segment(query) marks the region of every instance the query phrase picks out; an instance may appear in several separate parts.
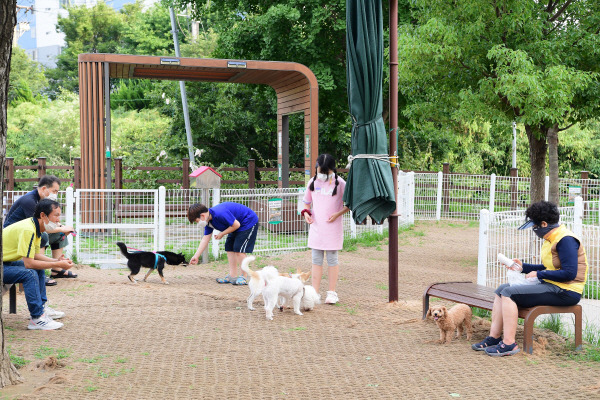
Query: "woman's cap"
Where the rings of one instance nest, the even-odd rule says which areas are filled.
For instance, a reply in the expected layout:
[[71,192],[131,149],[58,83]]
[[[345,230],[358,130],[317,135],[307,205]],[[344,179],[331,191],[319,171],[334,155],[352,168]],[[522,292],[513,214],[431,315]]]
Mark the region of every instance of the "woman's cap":
[[534,226],[535,225],[537,225],[538,224],[534,221],[530,219],[528,219],[528,220],[518,228],[518,230],[522,230],[527,229]]

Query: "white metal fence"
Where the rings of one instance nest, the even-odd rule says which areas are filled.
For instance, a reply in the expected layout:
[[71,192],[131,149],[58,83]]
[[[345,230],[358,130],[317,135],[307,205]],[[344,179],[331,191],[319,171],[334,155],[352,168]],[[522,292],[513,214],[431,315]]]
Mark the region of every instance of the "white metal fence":
[[[524,210],[491,213],[486,209],[480,211],[478,270],[477,283],[485,286],[496,287],[503,283],[507,282],[506,269],[497,262],[497,254],[501,253],[511,258],[517,258],[529,263],[540,263],[541,242],[530,229],[520,231],[516,229],[526,220]],[[598,202],[583,202],[582,198],[577,196],[572,207],[560,207],[561,221],[580,238],[586,251],[589,268],[587,283],[580,303],[583,307],[584,319],[584,331],[587,335],[586,340],[597,342],[600,323],[600,226],[587,223],[593,220],[597,221]],[[572,320],[564,317],[563,321],[572,330]]]
[[[115,242],[122,241],[130,248],[148,251],[167,250],[182,252],[189,257],[195,252],[204,233],[194,224],[190,224],[187,218],[187,210],[192,203],[202,203],[210,207],[222,202],[231,201],[246,205],[258,214],[260,227],[254,252],[267,255],[307,249],[308,227],[299,213],[304,207],[302,201],[305,188],[277,189],[192,189],[166,190],[162,187],[158,189],[112,190],[79,189],[75,191],[71,188],[59,193],[59,201],[62,207],[62,223],[76,227],[77,235],[65,249],[65,253],[79,263],[99,266],[103,268],[121,268],[125,262]],[[414,223],[414,173],[402,173],[399,177],[398,211],[400,215],[399,225],[404,226]],[[356,225],[348,212],[343,217],[345,239],[355,238],[366,232],[382,233],[387,227],[387,220],[381,225]],[[214,237],[207,252],[214,258],[219,258],[223,252],[224,240],[217,241]],[[5,192],[5,213],[12,203],[26,192]]]
[[[495,212],[519,209],[525,209],[530,203],[530,178],[489,175],[446,174],[441,172],[435,173],[415,173],[415,192],[414,201],[415,219],[420,220],[477,220],[481,209],[487,209],[491,212]],[[600,180],[588,179],[559,179],[559,205],[563,206],[572,205],[573,198],[577,195],[581,196],[587,201],[600,201]],[[548,199],[549,178],[545,178],[545,198]],[[599,217],[597,208],[595,216]]]

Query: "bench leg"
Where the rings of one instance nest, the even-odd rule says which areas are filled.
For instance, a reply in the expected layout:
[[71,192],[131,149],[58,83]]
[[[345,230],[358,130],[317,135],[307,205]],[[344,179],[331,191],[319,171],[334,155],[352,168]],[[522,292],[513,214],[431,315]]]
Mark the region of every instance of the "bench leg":
[[533,353],[533,326],[537,315],[534,315],[530,312],[524,320],[524,332],[523,349],[526,353],[531,354]]
[[16,292],[16,284],[13,284],[10,289],[9,292],[9,313],[14,314],[16,314],[16,305],[17,301]]
[[582,350],[582,307],[580,306],[576,306],[576,308],[573,313],[575,317],[575,342],[576,350]]
[[423,296],[423,310],[422,319],[424,320],[426,319],[426,315],[429,309],[429,296],[426,292]]

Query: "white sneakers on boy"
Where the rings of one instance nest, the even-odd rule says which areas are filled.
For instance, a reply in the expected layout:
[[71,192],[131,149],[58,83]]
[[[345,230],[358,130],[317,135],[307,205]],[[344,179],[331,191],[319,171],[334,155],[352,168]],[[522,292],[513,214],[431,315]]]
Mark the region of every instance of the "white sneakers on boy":
[[327,294],[325,302],[327,304],[335,304],[339,301],[337,293],[334,291],[327,291]]
[[65,316],[65,313],[61,311],[55,310],[50,307],[46,305],[45,305],[44,309],[44,313],[48,318],[55,319],[59,319]]
[[29,323],[27,328],[30,330],[55,330],[60,328],[64,326],[64,324],[60,322],[55,321],[43,314],[43,315],[35,319],[31,319]]

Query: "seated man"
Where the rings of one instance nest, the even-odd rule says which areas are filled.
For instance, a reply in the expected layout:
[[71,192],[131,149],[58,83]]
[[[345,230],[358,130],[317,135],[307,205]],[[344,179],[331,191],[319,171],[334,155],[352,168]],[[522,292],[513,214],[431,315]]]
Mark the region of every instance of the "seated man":
[[[58,193],[60,189],[60,179],[53,175],[45,175],[39,180],[37,188],[20,197],[11,207],[6,216],[3,226],[4,228],[16,222],[32,217],[36,206],[39,201],[46,198],[56,201]],[[42,233],[41,247],[44,251],[49,244],[52,252],[52,257],[57,259],[61,258],[63,250],[62,249],[68,245],[67,234],[73,231],[73,227],[63,226],[58,223],[57,226],[47,227],[47,231]],[[68,278],[76,278],[77,276],[68,271],[57,269],[53,269],[53,277]],[[50,281],[47,277],[45,285],[50,286],[56,285],[56,281]]]
[[59,259],[50,258],[40,253],[41,235],[46,229],[46,225],[58,222],[61,212],[59,203],[49,199],[43,199],[36,204],[33,217],[14,223],[3,230],[2,238],[3,244],[3,259],[4,269],[3,284],[11,284],[22,283],[31,319],[28,325],[28,329],[52,330],[60,328],[63,324],[52,319],[64,317],[64,312],[54,310],[47,305],[47,301],[44,270],[54,268],[68,270],[73,266],[72,261],[63,257]]

